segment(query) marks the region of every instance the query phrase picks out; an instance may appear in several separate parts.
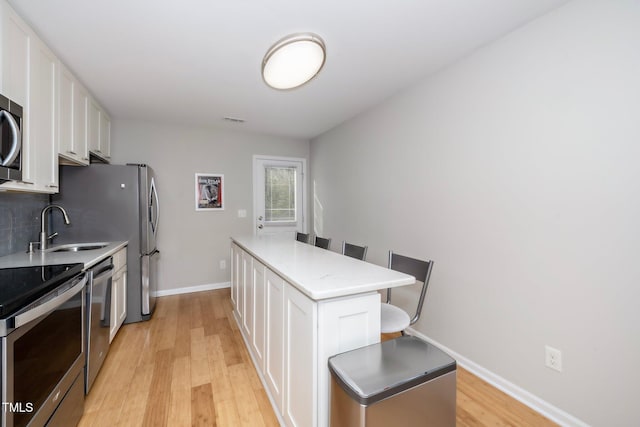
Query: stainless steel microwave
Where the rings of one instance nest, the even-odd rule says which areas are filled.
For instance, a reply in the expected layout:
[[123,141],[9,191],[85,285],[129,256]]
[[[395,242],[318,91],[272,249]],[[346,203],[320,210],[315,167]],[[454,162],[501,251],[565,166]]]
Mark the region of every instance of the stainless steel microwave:
[[21,106],[1,95],[0,96],[0,183],[7,181],[18,181],[22,179],[21,155],[22,143],[23,110]]

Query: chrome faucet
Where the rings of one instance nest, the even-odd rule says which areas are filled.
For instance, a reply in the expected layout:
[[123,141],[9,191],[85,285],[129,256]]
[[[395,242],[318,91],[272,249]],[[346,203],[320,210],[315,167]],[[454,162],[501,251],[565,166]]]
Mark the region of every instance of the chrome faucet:
[[67,225],[71,224],[67,213],[64,208],[59,205],[52,204],[45,207],[41,212],[41,228],[39,236],[39,247],[40,251],[47,250],[49,240],[58,235],[58,232],[48,235],[48,224],[46,220],[46,213],[53,208],[57,208],[62,212],[64,219],[64,223]]

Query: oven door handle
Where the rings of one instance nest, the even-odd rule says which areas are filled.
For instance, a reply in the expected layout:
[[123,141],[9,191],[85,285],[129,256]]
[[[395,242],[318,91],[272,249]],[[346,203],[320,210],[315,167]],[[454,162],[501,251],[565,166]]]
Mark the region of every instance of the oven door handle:
[[83,275],[83,278],[66,291],[49,300],[44,303],[33,308],[33,309],[15,316],[14,321],[14,327],[17,328],[22,326],[53,310],[57,307],[63,304],[79,292],[85,287],[87,280],[86,275]]

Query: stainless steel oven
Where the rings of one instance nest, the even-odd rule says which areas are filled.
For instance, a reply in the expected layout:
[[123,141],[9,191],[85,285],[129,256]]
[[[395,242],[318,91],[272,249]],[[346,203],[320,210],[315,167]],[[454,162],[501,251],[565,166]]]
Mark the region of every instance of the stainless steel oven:
[[[76,425],[82,415],[84,406],[83,380],[84,354],[84,321],[86,276],[81,272],[82,264],[71,266],[29,267],[0,271],[3,281],[0,293],[0,310],[9,311],[0,317],[0,330],[2,337],[2,427],[30,426]],[[24,304],[25,293],[29,294],[26,305],[14,310],[15,304]],[[11,298],[13,294],[18,295],[22,302]]]
[[22,180],[21,158],[22,138],[22,122],[23,110],[21,106],[0,95],[0,183],[11,180]]

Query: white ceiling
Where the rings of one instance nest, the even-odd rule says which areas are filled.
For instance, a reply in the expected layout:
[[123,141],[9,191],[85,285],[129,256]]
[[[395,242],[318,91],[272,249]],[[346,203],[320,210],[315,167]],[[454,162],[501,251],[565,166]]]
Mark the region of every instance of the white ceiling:
[[[256,132],[302,138],[315,137],[483,45],[562,4],[568,0],[230,0],[121,0],[99,1],[75,0],[9,0],[12,5],[54,51],[89,88],[113,117],[241,129]],[[327,62],[316,79],[296,90],[276,91],[264,85],[260,73],[262,58],[269,47],[281,37],[294,32],[316,32],[327,44]],[[224,116],[246,119],[243,125],[222,120]]]

